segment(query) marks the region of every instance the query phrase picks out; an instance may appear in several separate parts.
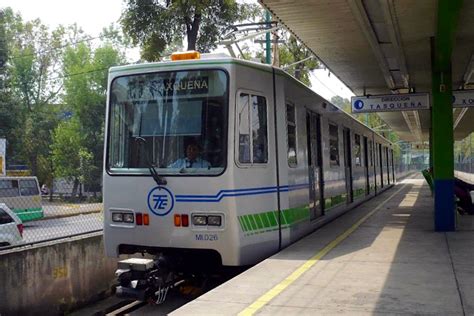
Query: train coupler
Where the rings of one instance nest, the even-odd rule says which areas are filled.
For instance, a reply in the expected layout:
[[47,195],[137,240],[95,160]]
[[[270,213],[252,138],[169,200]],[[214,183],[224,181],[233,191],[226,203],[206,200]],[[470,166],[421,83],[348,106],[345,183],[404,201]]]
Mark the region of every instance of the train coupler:
[[132,258],[124,260],[118,262],[118,268],[116,274],[119,284],[116,290],[116,295],[122,298],[126,298],[152,302],[156,304],[160,304],[164,302],[169,290],[175,286],[177,279],[174,273],[166,268],[167,267],[165,258],[161,257],[157,260],[141,258]]

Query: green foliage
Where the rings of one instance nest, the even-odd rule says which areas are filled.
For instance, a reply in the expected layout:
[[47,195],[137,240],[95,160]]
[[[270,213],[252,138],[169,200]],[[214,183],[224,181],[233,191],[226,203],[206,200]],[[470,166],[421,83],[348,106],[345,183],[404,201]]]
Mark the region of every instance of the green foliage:
[[60,100],[61,83],[57,71],[60,64],[61,44],[66,29],[60,27],[50,32],[47,27],[38,20],[24,22],[19,14],[15,14],[10,8],[3,10],[2,26],[5,42],[4,46],[8,55],[8,62],[5,72],[5,83],[6,89],[0,99],[0,113],[4,113],[5,120],[5,129],[4,133],[8,141],[8,161],[28,164],[34,174],[39,176],[42,183],[45,179],[43,178],[50,170],[40,168],[52,165],[44,162],[48,160],[51,138],[50,131],[57,125],[57,107],[50,105]]
[[[10,164],[27,164],[40,181],[51,186],[54,175],[88,182],[89,186],[98,187],[102,159],[103,129],[108,67],[122,63],[126,59],[122,49],[129,41],[112,25],[103,30],[102,43],[95,49],[91,48],[91,37],[87,35],[75,24],[66,27],[60,26],[51,31],[40,20],[24,21],[21,16],[6,7],[0,16],[0,60],[7,58],[8,62],[0,68],[0,76],[3,80],[5,89],[0,89],[0,137],[6,137],[8,142],[7,151],[7,158]],[[74,118],[64,122],[65,112],[71,112]]]
[[89,185],[97,185],[97,179],[94,178],[101,170],[100,166],[95,165],[94,157],[93,153],[83,148],[80,148],[79,153],[79,180],[81,183],[85,183]]
[[[66,141],[56,136],[52,146],[54,154],[54,168],[56,174],[79,180],[93,190],[97,190],[100,186],[102,156],[103,158],[103,138],[108,68],[123,62],[123,55],[108,42],[94,50],[86,43],[80,43],[74,47],[68,47],[65,51],[63,62],[65,76],[64,83],[65,92],[64,100],[68,108],[73,114],[73,118],[69,125],[59,127],[69,133],[70,139],[74,141],[74,146],[67,150],[58,150]],[[75,153],[76,160],[68,160],[71,151]],[[74,170],[74,174],[68,175],[64,173],[69,169]],[[80,136],[71,137],[78,133]],[[61,131],[57,130],[55,135]]]
[[[0,137],[5,138],[8,140],[14,138],[14,130],[19,122],[19,113],[18,104],[11,98],[11,94],[7,90],[9,85],[8,80],[8,75],[7,62],[9,54],[9,51],[6,38],[6,17],[7,13],[0,9],[0,123]],[[10,146],[8,146],[7,158],[12,152]]]
[[83,129],[80,121],[75,117],[70,120],[61,122],[56,128],[53,133],[53,143],[51,146],[52,170],[55,177],[61,178],[65,178],[75,183],[75,190],[78,183],[84,183],[92,190],[99,190],[100,172],[101,169],[94,158],[94,154],[84,147],[86,143]]
[[469,163],[474,160],[474,132],[473,132],[465,138],[459,141],[455,141],[454,144],[454,154],[455,162],[460,163]]
[[[285,45],[280,46],[279,51],[279,58],[281,67],[284,68],[287,66],[306,59],[314,55],[305,47],[297,41],[297,39],[291,34],[289,38]],[[295,78],[301,81],[307,85],[307,86],[311,87],[310,77],[310,72],[319,67],[319,63],[314,57],[303,62],[291,66],[286,70],[293,74]]]
[[55,177],[64,177],[72,180],[80,177],[80,159],[78,152],[82,149],[81,146],[82,140],[80,124],[77,119],[71,119],[71,120],[60,123],[53,132],[53,144],[51,145],[52,153],[52,159],[54,166],[54,173]]
[[350,100],[343,98],[340,96],[333,96],[331,99],[331,103],[332,103],[340,108],[344,111],[348,113],[351,113],[351,105]]
[[253,17],[258,11],[258,6],[251,4],[240,4],[233,0],[128,0],[126,9],[121,18],[121,23],[125,34],[130,37],[132,43],[142,47],[142,57],[149,61],[155,61],[160,59],[170,43],[176,44],[186,38],[188,50],[198,50],[202,52],[208,52],[217,47],[217,43],[221,32],[234,23]]

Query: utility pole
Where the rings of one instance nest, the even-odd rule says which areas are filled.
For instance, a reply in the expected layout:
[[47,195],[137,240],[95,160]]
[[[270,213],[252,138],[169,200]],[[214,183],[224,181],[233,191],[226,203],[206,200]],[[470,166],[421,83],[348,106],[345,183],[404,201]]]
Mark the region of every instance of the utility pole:
[[[271,64],[271,36],[269,32],[267,32],[266,35],[266,64]],[[267,25],[270,25],[271,19],[270,11],[266,10],[265,15],[265,19],[267,23]]]
[[273,60],[272,65],[276,67],[280,67],[279,52],[279,45],[278,40],[279,38],[276,30],[273,33],[273,50],[272,48],[273,54]]

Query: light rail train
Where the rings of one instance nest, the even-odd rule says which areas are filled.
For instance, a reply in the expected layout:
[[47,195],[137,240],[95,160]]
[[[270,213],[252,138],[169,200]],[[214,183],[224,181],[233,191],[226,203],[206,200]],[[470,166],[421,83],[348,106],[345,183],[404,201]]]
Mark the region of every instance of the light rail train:
[[104,237],[107,256],[116,257],[123,254],[146,254],[144,258],[121,261],[117,273],[123,295],[141,298],[151,294],[159,299],[180,272],[210,270],[220,266],[244,266],[254,264],[312,232],[322,225],[391,186],[395,180],[393,151],[391,143],[323,98],[282,70],[271,66],[227,57],[188,53],[173,55],[173,61],[113,67],[109,73],[109,91],[107,107],[105,157],[103,178],[104,200]]

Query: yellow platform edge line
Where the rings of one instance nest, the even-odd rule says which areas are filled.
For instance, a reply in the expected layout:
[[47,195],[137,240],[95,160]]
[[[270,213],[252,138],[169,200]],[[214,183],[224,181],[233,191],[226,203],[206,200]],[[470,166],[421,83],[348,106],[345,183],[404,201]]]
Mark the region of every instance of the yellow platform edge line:
[[264,306],[282,292],[315,264],[329,252],[342,242],[370,217],[374,214],[390,200],[402,190],[408,184],[404,184],[403,186],[391,195],[375,208],[359,220],[352,226],[327,245],[304,263],[296,270],[283,280],[261,296],[250,305],[238,314],[240,316],[248,316],[253,315]]

